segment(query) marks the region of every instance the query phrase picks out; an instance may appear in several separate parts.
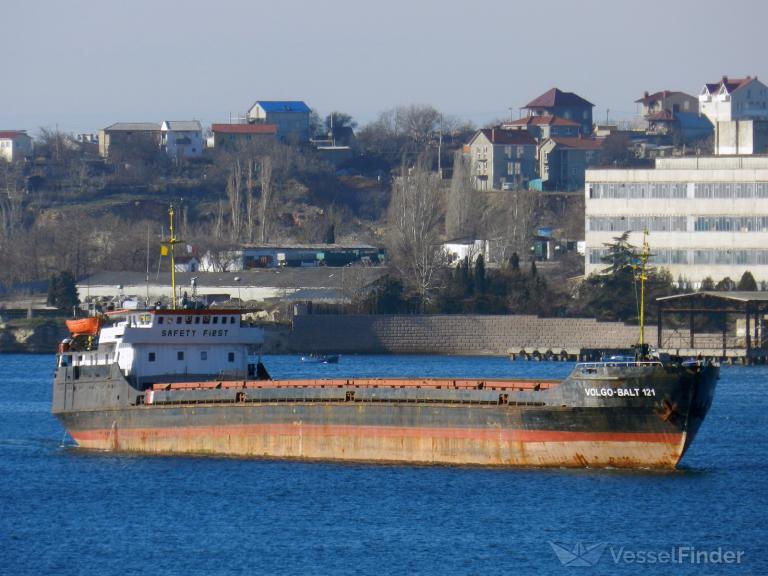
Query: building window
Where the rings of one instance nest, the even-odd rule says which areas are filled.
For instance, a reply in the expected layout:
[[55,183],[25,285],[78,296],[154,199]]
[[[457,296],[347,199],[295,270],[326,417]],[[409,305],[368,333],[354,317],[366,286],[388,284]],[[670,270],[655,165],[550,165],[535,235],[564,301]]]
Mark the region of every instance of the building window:
[[230,362],[231,363],[235,361],[235,353],[233,352],[228,352],[228,362]]
[[201,361],[206,361],[208,358],[207,351],[201,351],[200,353],[200,357]]
[[177,351],[177,360],[179,361],[183,361],[184,359],[184,352],[182,351]]
[[155,362],[156,360],[156,353],[154,352],[149,352],[148,355],[148,361],[151,362]]

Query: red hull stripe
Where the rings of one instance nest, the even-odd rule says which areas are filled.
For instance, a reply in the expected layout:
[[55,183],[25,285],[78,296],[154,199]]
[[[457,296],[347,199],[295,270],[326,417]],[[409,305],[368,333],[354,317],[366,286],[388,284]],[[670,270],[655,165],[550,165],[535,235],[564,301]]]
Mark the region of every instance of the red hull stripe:
[[[431,428],[366,426],[278,424],[255,424],[251,425],[231,425],[211,427],[117,428],[120,438],[135,437],[153,437],[157,438],[241,436],[295,436],[299,435],[333,437],[331,436],[382,438],[423,438],[427,437],[485,441],[497,441],[531,443],[552,442],[633,442],[678,444],[684,436],[680,433],[595,432],[583,432],[471,428]],[[70,431],[76,441],[101,440],[115,435],[115,430],[110,429]]]

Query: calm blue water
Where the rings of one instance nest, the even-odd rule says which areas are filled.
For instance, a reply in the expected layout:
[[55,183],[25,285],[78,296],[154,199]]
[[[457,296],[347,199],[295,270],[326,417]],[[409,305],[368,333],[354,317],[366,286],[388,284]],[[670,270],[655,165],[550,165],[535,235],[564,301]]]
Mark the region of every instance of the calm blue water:
[[[260,574],[701,574],[767,574],[768,570],[766,511],[768,507],[767,368],[724,367],[714,406],[698,438],[679,471],[666,473],[589,470],[507,470],[470,468],[357,465],[199,458],[133,457],[86,453],[62,446],[63,429],[49,413],[53,356],[0,355],[0,574],[155,574],[159,575]],[[265,359],[274,377],[324,375],[564,376],[570,364],[511,362],[502,358],[343,357],[339,366],[302,365],[295,356]],[[666,552],[674,546],[692,546],[703,552],[742,552],[741,564],[640,564],[625,553]],[[605,544],[593,568],[562,566],[549,541],[567,546]]]

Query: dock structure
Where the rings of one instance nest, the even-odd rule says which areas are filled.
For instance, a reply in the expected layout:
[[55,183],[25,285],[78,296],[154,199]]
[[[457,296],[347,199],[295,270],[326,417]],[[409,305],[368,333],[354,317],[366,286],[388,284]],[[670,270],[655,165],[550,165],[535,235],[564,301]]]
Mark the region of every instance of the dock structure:
[[765,364],[768,358],[768,327],[765,322],[768,311],[768,292],[750,291],[701,291],[658,298],[656,346],[659,352],[676,356],[714,359],[729,363],[752,364]]

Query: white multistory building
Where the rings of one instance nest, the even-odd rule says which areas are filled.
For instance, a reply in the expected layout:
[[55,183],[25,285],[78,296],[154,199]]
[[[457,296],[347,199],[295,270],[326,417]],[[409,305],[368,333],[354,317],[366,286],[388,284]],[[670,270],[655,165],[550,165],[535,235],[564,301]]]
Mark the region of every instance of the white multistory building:
[[675,280],[681,278],[696,287],[708,276],[716,282],[728,276],[736,282],[745,271],[750,271],[758,282],[768,281],[768,156],[741,156],[736,157],[698,157],[657,159],[655,169],[593,169],[586,172],[585,197],[586,273],[599,272],[607,266],[600,259],[606,252],[606,246],[625,231],[630,231],[630,243],[640,247],[644,230],[648,230],[653,265],[668,269]]
[[699,112],[708,118],[714,126],[714,138],[713,147],[715,155],[738,155],[763,153],[768,152],[768,87],[755,77],[748,76],[736,79],[725,76],[718,82],[705,84],[699,95]]

